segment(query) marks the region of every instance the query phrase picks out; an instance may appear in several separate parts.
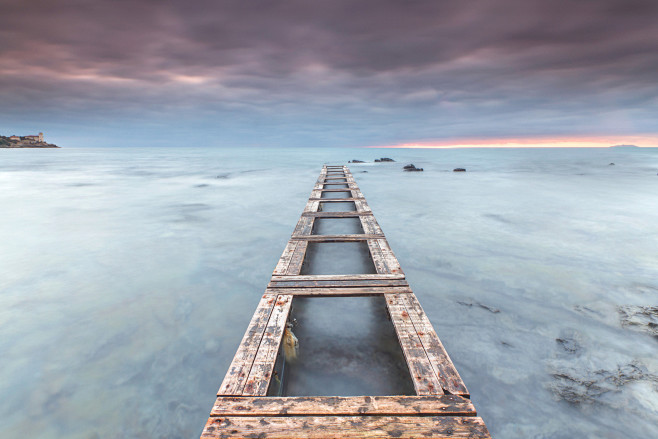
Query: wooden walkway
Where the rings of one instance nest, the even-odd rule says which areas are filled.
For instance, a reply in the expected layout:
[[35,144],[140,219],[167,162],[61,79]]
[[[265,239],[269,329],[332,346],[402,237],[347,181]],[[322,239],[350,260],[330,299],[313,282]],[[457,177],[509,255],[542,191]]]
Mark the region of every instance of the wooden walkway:
[[[324,166],[306,206],[276,267],[220,388],[201,438],[408,438],[415,437],[438,438],[490,438],[488,431],[469,399],[469,393],[416,297],[410,289],[400,265],[348,168],[344,166]],[[303,397],[274,397],[267,394],[294,296],[361,296],[380,295],[384,298],[411,376],[416,396]],[[309,242],[343,242],[366,241],[377,274],[300,275]],[[364,234],[328,235],[312,234],[315,218],[359,218]],[[340,212],[323,211],[320,203],[353,202],[356,210]],[[331,198],[332,192],[349,192],[346,198]]]

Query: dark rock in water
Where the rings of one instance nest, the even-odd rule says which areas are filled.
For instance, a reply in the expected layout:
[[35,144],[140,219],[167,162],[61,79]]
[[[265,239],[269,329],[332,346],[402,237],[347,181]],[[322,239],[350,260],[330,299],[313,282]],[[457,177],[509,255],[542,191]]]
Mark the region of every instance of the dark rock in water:
[[562,349],[564,353],[569,354],[578,354],[581,352],[582,348],[581,344],[579,340],[580,337],[578,333],[572,330],[570,331],[563,331],[558,338],[555,339],[558,344]]
[[390,158],[383,157],[379,159],[375,159],[375,162],[394,162],[396,161]]
[[453,169],[453,172],[466,172],[466,169],[464,168],[457,168]]
[[611,162],[609,165],[610,166],[612,166],[616,164]]
[[589,404],[605,401],[599,398],[607,392],[619,392],[624,385],[637,381],[645,381],[658,382],[658,377],[649,373],[646,367],[637,361],[632,361],[627,364],[620,364],[612,369],[598,368],[593,370],[591,366],[582,366],[575,364],[567,364],[563,363],[551,374],[555,380],[549,387],[556,397],[573,404]]
[[366,170],[362,171],[360,172],[362,173],[368,173],[368,171],[364,171]]
[[457,303],[463,306],[471,307],[475,305],[492,313],[500,313],[500,310],[496,308],[489,306],[473,300],[470,300],[466,301],[457,301]]
[[366,163],[363,161],[354,159],[354,160],[349,161],[348,163]]
[[408,164],[403,167],[404,171],[408,171],[412,172],[419,171],[423,171],[423,168],[416,168],[414,164]]
[[622,327],[631,329],[647,333],[655,337],[658,337],[658,306],[643,306],[628,305],[624,306],[619,306],[618,310]]

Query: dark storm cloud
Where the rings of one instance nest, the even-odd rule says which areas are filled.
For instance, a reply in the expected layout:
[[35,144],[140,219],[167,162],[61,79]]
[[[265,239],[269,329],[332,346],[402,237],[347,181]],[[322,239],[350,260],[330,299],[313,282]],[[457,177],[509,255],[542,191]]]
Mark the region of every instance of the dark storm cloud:
[[379,143],[452,136],[572,133],[654,131],[658,100],[655,73],[658,69],[658,1],[583,0],[579,1],[342,1],[83,1],[0,0],[0,95],[3,118],[13,121],[23,118],[130,120],[166,124],[172,120],[193,121],[201,128],[218,119],[227,138],[277,139],[275,143],[305,141],[325,131],[329,140],[340,144]]

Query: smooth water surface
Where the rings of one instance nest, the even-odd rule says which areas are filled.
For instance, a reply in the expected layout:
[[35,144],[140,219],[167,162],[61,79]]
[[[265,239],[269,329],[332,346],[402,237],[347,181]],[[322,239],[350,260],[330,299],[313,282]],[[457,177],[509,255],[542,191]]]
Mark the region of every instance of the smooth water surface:
[[368,246],[366,241],[355,241],[351,242],[309,242],[305,257],[301,271],[301,275],[327,275],[350,274],[376,274],[376,269],[370,255]]
[[360,219],[356,217],[350,217],[346,218],[316,218],[313,225],[312,235],[327,235],[350,234],[363,234],[364,232]]
[[283,396],[310,396],[415,395],[413,384],[393,326],[388,317],[384,297],[363,297],[295,298],[292,305],[291,318],[295,319],[296,324],[294,332],[299,342],[299,352],[296,361],[287,363],[283,388]]
[[[322,164],[389,156],[398,162],[349,165],[420,301],[468,387],[476,407],[496,438],[658,438],[658,345],[655,309],[658,297],[658,151],[654,149],[423,150],[321,149],[63,149],[55,150],[0,150],[0,438],[195,438],[200,434],[221,382],[261,295],[316,182]],[[400,168],[410,162],[426,171],[407,174]],[[324,211],[343,203],[322,203]],[[468,169],[464,174],[451,172],[456,166]]]

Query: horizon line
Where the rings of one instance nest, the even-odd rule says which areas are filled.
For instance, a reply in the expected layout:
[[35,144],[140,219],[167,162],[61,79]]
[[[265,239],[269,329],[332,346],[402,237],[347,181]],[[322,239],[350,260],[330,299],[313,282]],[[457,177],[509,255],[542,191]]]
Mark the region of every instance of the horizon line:
[[473,148],[607,148],[621,146],[645,148],[658,147],[658,135],[645,135],[643,136],[605,136],[543,137],[521,138],[495,138],[491,139],[475,138],[466,138],[451,140],[442,140],[404,143],[393,145],[368,145],[363,148],[389,148],[412,149],[450,149]]

